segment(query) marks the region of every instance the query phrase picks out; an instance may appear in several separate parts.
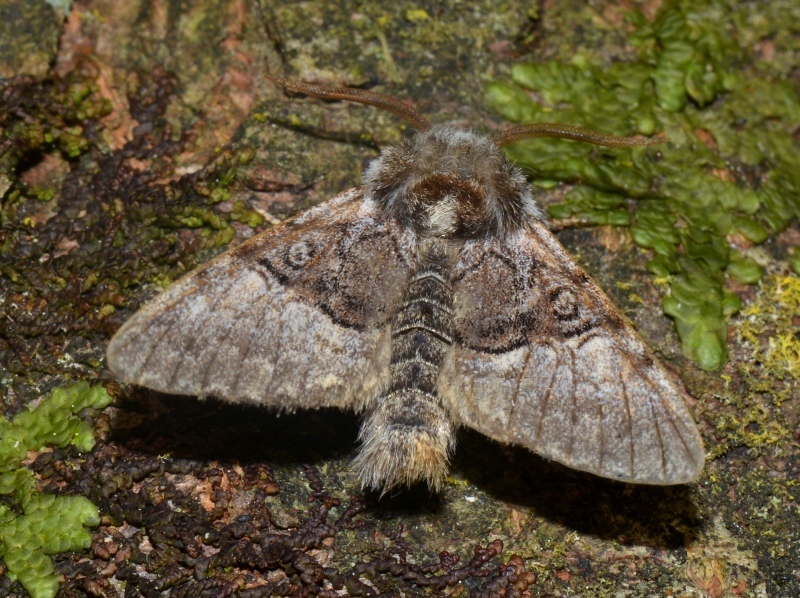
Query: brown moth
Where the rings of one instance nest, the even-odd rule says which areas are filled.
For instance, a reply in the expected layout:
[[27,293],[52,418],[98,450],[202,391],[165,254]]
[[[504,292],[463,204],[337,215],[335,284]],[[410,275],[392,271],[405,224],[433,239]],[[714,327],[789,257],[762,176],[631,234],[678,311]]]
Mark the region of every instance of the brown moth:
[[400,115],[419,133],[385,149],[366,171],[362,185],[337,196],[215,258],[146,304],[113,337],[107,351],[108,365],[120,380],[166,393],[209,397],[282,409],[337,407],[366,413],[360,435],[362,446],[354,464],[364,486],[385,490],[423,480],[438,491],[447,471],[458,425],[467,425],[498,441],[519,444],[570,467],[629,483],[676,484],[697,479],[704,462],[704,446],[686,402],[687,392],[665,370],[601,290],[567,253],[551,232],[524,176],[502,154],[500,146],[534,136],[561,137],[614,147],[644,145],[653,141],[611,136],[568,125],[538,124],[512,128],[493,140],[474,133],[431,125],[412,108],[395,98],[368,91],[274,79],[287,89],[326,99],[341,99],[378,106]]

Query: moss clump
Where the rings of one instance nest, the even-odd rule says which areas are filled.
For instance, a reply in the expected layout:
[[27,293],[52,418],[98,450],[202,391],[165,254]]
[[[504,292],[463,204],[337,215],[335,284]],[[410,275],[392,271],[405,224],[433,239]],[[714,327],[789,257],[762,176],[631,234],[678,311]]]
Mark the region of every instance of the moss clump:
[[239,222],[253,228],[263,225],[265,221],[264,217],[256,211],[247,208],[245,202],[241,201],[236,201],[233,206],[230,216],[231,220]]
[[[586,126],[623,135],[663,133],[669,142],[659,148],[612,150],[576,143],[533,140],[509,146],[508,155],[521,165],[533,169],[543,187],[565,179],[579,182],[562,203],[549,208],[555,218],[577,217],[599,224],[630,225],[634,242],[655,252],[647,267],[653,275],[669,280],[669,292],[663,301],[664,312],[675,319],[684,354],[709,371],[718,368],[726,361],[727,318],[738,310],[741,301],[725,288],[727,277],[749,285],[761,279],[761,268],[728,244],[731,234],[744,244],[760,243],[784,229],[800,212],[800,152],[791,132],[800,124],[800,100],[790,84],[774,75],[765,64],[746,64],[749,57],[736,42],[752,34],[745,14],[723,1],[667,1],[652,23],[636,12],[629,14],[634,30],[629,39],[639,50],[638,60],[601,68],[581,54],[569,64],[554,62],[514,65],[510,82],[491,82],[487,95],[489,104],[509,120],[520,122],[555,121]],[[764,14],[760,39],[781,33],[789,26],[777,8]],[[630,209],[622,202],[623,196],[639,200]],[[532,101],[526,90],[535,90],[541,102]]]
[[790,262],[792,269],[796,274],[800,274],[800,248],[795,247],[790,257]]
[[[86,119],[99,119],[111,113],[112,107],[110,100],[100,98],[98,84],[90,79],[91,73],[74,72],[69,77],[50,87],[30,81],[23,76],[6,81],[4,88],[11,97],[15,87],[28,86],[28,95],[20,98],[3,97],[0,101],[3,111],[0,117],[5,139],[9,140],[0,155],[0,177],[13,177],[20,162],[36,153],[56,149],[66,157],[74,158],[85,153],[91,145],[82,125]],[[19,193],[15,200],[24,199],[24,195],[30,195],[41,200],[50,200],[55,194],[55,190],[39,190],[34,189],[25,194]],[[44,95],[45,88],[48,94],[47,101],[37,105],[36,93]],[[20,113],[27,114],[29,118],[19,118]]]
[[79,496],[60,497],[40,493],[36,488],[36,481],[31,471],[21,464],[28,452],[50,446],[64,448],[71,444],[81,451],[90,451],[95,443],[91,427],[76,416],[86,408],[100,409],[110,404],[111,398],[101,385],[91,387],[84,381],[65,388],[56,389],[36,408],[19,414],[10,422],[0,416],[0,495],[10,498],[12,506],[0,503],[0,555],[8,568],[9,574],[16,577],[33,598],[46,598],[54,596],[58,591],[60,576],[54,574],[53,563],[47,555],[88,548],[91,544],[91,537],[85,526],[96,526],[99,522],[98,509],[86,498]]

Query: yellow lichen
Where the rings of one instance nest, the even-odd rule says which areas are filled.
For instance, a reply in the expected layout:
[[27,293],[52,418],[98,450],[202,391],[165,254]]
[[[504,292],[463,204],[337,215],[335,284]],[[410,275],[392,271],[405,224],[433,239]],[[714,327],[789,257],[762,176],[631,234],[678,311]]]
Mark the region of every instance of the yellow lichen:
[[763,282],[757,298],[743,310],[739,328],[739,338],[753,348],[753,361],[762,364],[769,376],[765,381],[769,384],[773,380],[800,380],[800,341],[798,337],[800,327],[793,323],[800,308],[800,276],[768,276]]
[[792,430],[786,407],[796,396],[797,383],[800,377],[800,328],[796,319],[800,303],[800,278],[792,275],[772,275],[763,277],[756,297],[744,308],[736,325],[740,348],[744,353],[738,359],[737,376],[724,378],[727,390],[735,384],[740,389],[734,394],[725,393],[720,399],[725,405],[734,407],[737,412],[718,414],[715,425],[717,436],[724,441],[710,451],[715,456],[723,455],[731,446],[745,446],[756,451],[765,449],[779,453],[785,450],[788,443],[792,442]]
[[646,305],[646,303],[644,299],[640,296],[634,293],[630,293],[629,298],[632,302],[637,303],[642,305]]
[[800,342],[795,338],[793,334],[787,333],[775,336],[768,339],[767,359],[764,364],[771,369],[783,370],[789,376],[794,379],[800,378]]

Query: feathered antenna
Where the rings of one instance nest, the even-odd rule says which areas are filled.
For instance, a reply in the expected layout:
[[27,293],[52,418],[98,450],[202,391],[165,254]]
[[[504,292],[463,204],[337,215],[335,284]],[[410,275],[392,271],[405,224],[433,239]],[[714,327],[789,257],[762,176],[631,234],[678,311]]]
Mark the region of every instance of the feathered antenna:
[[622,137],[596,131],[582,127],[556,123],[536,123],[513,127],[504,131],[494,138],[495,146],[501,147],[521,140],[542,137],[567,139],[585,142],[606,147],[632,147],[652,145],[664,142],[664,139],[656,138]]
[[393,113],[399,116],[420,133],[430,129],[430,123],[412,107],[396,98],[385,94],[356,88],[338,87],[287,79],[265,75],[272,81],[290,91],[328,100],[344,100],[374,106]]
[[[327,100],[344,100],[374,106],[393,113],[399,116],[419,132],[427,131],[431,126],[428,120],[420,114],[411,106],[392,96],[358,88],[338,87],[265,75],[266,77],[287,90]],[[499,134],[494,140],[496,146],[501,147],[521,140],[540,137],[559,138],[580,141],[607,147],[632,147],[652,145],[666,141],[662,139],[617,136],[577,126],[555,123],[536,123],[513,127]]]

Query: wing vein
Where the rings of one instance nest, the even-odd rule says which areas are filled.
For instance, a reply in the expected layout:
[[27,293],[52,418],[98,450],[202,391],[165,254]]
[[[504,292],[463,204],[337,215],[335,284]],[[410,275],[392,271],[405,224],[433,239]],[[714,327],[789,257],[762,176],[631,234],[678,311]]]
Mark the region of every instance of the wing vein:
[[[159,336],[156,342],[151,343],[147,351],[147,354],[141,365],[137,370],[135,378],[140,379],[142,374],[148,367],[150,361],[156,349],[161,343],[166,335],[170,332],[174,322],[170,322]],[[138,336],[142,336],[141,331]]]
[[[672,404],[666,401],[664,397],[664,393],[657,393],[661,404],[665,409],[665,414],[670,424],[675,430],[685,450],[686,454],[691,455],[693,454],[676,423],[676,419],[679,419],[677,414]],[[653,381],[652,377],[646,374],[641,374],[652,387],[658,387]]]
[[275,360],[270,376],[269,380],[264,381],[264,389],[268,388],[274,378],[284,354],[282,350],[283,346],[283,335],[286,319],[281,312],[279,319],[279,323],[275,341],[276,345],[276,349],[274,353],[277,357]]
[[[260,329],[262,321],[268,312],[266,309],[262,309],[254,324],[248,336],[247,345],[240,360],[240,366],[246,361],[250,353],[253,343],[253,336]],[[238,374],[231,392],[232,398],[237,397],[239,388],[244,377]],[[251,309],[255,309],[258,303],[254,303]]]
[[650,407],[652,420],[655,425],[655,429],[659,444],[661,456],[661,465],[662,479],[666,479],[666,458],[664,444],[661,433],[657,417],[654,409],[651,403],[647,402]]
[[[668,417],[668,421],[675,431],[683,446],[686,454],[691,456],[692,453],[689,447],[684,438],[683,434],[677,424],[674,418]],[[663,405],[664,401],[662,396],[661,401]]]
[[535,441],[536,447],[538,445],[541,434],[542,426],[551,396],[553,383],[561,363],[561,358],[559,352],[554,349],[554,352],[556,356],[556,363],[550,378],[546,392],[542,403]]
[[628,435],[630,443],[630,477],[633,478],[635,470],[635,442],[633,436],[633,429],[632,414],[630,408],[630,400],[627,386],[623,376],[621,379],[624,403],[628,426]]
[[570,369],[572,374],[571,379],[572,386],[571,397],[570,424],[570,439],[567,454],[571,463],[573,460],[574,444],[577,427],[576,425],[577,407],[577,389],[575,368],[576,358],[574,350],[570,347],[567,347],[571,363]]
[[598,412],[599,445],[599,461],[597,470],[602,473],[603,470],[604,459],[605,429],[603,425],[603,406],[602,401],[598,400],[597,402]]
[[531,357],[532,350],[528,349],[527,352],[521,373],[517,380],[517,384],[512,397],[510,410],[508,420],[509,423],[513,422],[516,410],[517,410],[519,395],[522,382],[528,369]]
[[[196,343],[197,335],[192,335],[189,340],[188,346],[181,351],[179,359],[170,376],[168,384],[168,388],[172,388],[176,378],[187,356],[192,350]],[[232,277],[231,281],[225,288],[223,292],[218,295],[205,311],[207,317],[212,316],[219,304],[226,298],[228,291],[239,281],[239,277]]]
[[214,365],[216,365],[219,354],[223,344],[227,341],[236,325],[244,316],[245,320],[253,310],[258,302],[248,303],[246,310],[237,312],[236,316],[231,318],[229,323],[224,330],[215,344],[215,349],[210,361],[206,364],[200,387],[202,393],[207,386],[208,379]]

